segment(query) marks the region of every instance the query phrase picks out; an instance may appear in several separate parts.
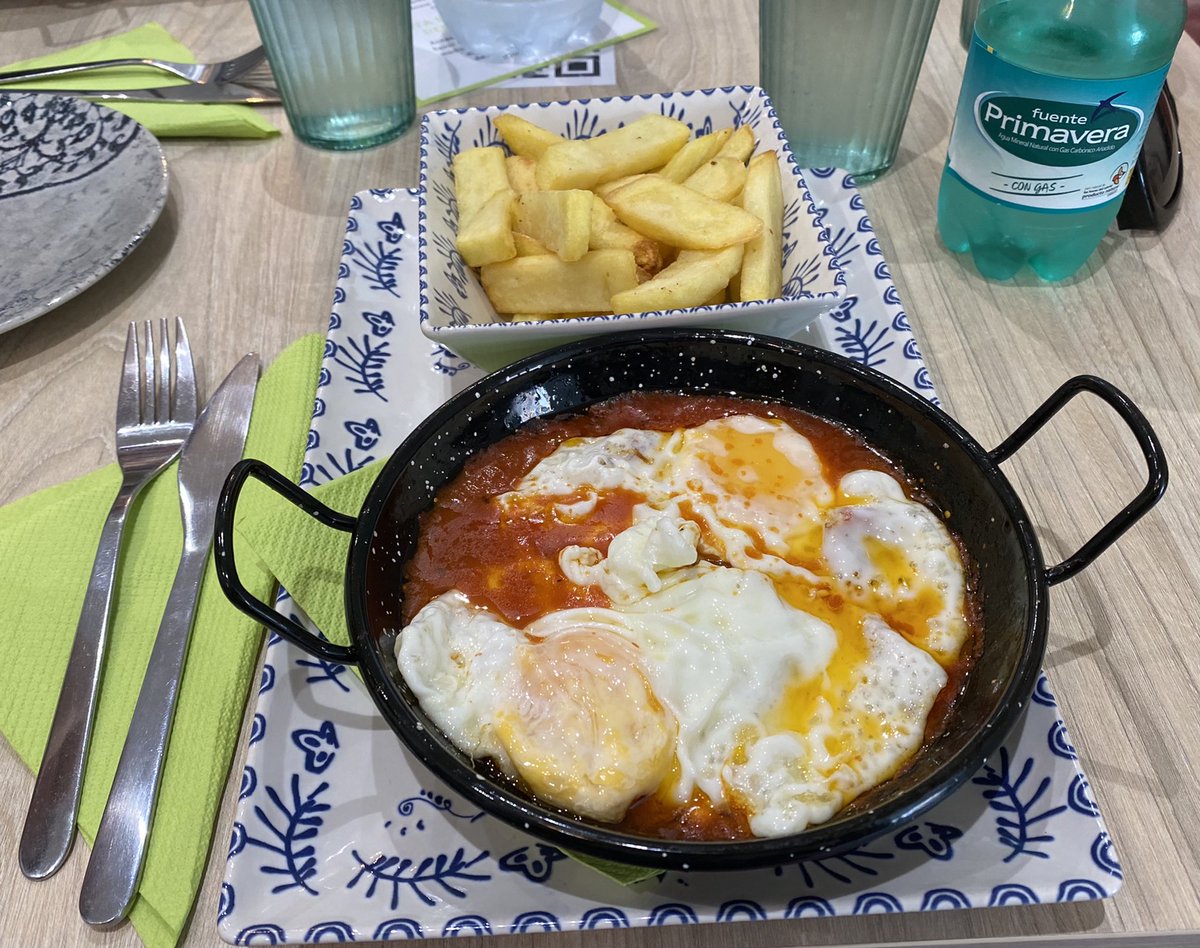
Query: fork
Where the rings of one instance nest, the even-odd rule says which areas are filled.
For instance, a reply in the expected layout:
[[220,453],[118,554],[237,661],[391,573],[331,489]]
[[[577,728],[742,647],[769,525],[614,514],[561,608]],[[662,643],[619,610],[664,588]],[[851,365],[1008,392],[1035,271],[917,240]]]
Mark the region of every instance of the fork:
[[30,879],[45,879],[61,867],[71,847],[98,694],[124,522],[131,503],[143,487],[177,456],[197,416],[197,391],[191,351],[182,320],[176,318],[173,372],[166,320],[161,320],[157,364],[152,323],[145,322],[144,345],[140,350],[136,323],[129,326],[116,415],[116,452],[123,479],[103,529],[42,762],[28,810],[19,849],[20,870]]
[[18,82],[64,75],[104,68],[124,66],[145,66],[158,69],[198,84],[205,84],[229,82],[244,76],[265,60],[265,50],[260,46],[241,55],[226,61],[211,63],[189,64],[149,58],[124,58],[94,61],[28,69],[0,72],[0,83]]

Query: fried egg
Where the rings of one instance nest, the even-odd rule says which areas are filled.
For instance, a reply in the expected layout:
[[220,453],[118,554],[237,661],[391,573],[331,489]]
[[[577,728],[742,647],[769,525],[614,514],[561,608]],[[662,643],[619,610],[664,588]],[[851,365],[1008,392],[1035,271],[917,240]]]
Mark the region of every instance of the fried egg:
[[464,754],[490,758],[544,801],[592,819],[617,822],[641,798],[741,813],[754,836],[788,835],[830,818],[849,801],[896,773],[923,743],[926,720],[967,633],[962,564],[952,539],[936,515],[907,497],[897,480],[879,471],[854,471],[832,485],[813,443],[781,420],[742,415],[670,432],[624,429],[603,437],[568,439],[496,500],[507,517],[534,516],[567,524],[584,521],[604,494],[621,489],[637,496],[630,523],[602,549],[570,544],[556,554],[563,581],[600,591],[608,605],[554,610],[519,629],[451,589],[422,608],[399,636],[397,658],[401,674],[428,715]]

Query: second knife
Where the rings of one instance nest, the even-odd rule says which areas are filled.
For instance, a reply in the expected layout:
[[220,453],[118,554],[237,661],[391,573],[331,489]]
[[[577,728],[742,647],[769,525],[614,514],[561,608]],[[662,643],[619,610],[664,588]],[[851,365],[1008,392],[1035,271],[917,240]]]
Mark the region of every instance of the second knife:
[[80,894],[80,914],[91,925],[110,925],[125,917],[137,891],[199,593],[212,541],[216,503],[226,473],[242,457],[260,368],[257,355],[245,356],[224,380],[202,412],[181,453],[178,475],[184,534],[183,552],[156,638],[107,803],[94,844]]

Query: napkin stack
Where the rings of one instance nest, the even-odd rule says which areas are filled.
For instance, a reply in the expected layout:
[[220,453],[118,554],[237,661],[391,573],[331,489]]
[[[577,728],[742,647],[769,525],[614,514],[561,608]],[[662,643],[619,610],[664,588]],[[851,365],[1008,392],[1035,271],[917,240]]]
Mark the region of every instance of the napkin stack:
[[[203,583],[139,893],[129,917],[149,948],[170,948],[179,940],[201,883],[261,641],[261,628],[230,605],[220,590],[211,561]],[[113,464],[71,482],[39,492],[0,509],[0,560],[5,566],[0,599],[0,729],[21,758],[34,770],[40,765],[103,522],[121,481]],[[136,502],[127,521],[102,686],[79,815],[79,829],[91,842],[100,820],[180,554],[183,539],[175,464],[153,480]],[[292,345],[267,370],[258,387],[245,455],[260,458],[290,476],[298,477],[312,409],[324,339],[316,333]],[[272,575],[248,557],[239,557],[242,580],[258,597],[270,600]],[[273,495],[264,490],[244,494],[243,508],[250,514]],[[24,801],[11,801],[10,823],[21,825]]]
[[[279,134],[279,130],[249,106],[216,104],[106,101],[102,104],[129,115],[159,137],[266,138]],[[179,62],[196,63],[193,53],[157,23],[150,23],[127,32],[37,58],[11,64],[5,68],[20,69],[120,58],[153,58]],[[22,83],[7,83],[0,87],[0,91],[18,91],[27,86],[39,88],[109,90],[143,88],[182,84],[187,81],[156,69],[136,66],[106,69]]]

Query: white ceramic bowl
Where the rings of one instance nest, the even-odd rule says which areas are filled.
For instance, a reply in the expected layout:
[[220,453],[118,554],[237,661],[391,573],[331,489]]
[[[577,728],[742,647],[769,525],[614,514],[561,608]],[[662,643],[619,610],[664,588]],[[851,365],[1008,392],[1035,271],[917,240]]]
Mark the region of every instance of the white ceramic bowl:
[[[846,283],[800,169],[796,165],[768,95],[759,87],[739,86],[715,89],[428,112],[421,125],[418,250],[421,330],[428,338],[489,371],[520,357],[572,340],[631,329],[689,326],[719,327],[788,337],[838,304]],[[570,138],[592,137],[621,126],[650,111],[682,120],[698,135],[727,126],[748,125],[754,130],[758,151],[775,149],[782,159],[784,202],[783,297],[779,299],[630,314],[593,316],[537,322],[508,323],[496,314],[474,271],[464,263],[455,246],[457,215],[451,160],[461,149],[502,143],[493,123],[494,116],[514,111],[533,123]]]

